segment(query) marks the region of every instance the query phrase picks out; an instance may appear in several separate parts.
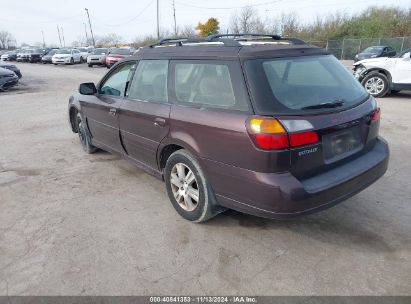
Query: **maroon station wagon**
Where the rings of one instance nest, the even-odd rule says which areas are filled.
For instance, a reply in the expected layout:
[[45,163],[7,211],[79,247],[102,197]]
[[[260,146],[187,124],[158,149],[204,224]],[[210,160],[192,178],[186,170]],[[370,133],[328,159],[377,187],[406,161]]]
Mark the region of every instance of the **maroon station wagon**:
[[79,134],[80,141],[87,154],[100,149],[119,154],[144,170],[164,180],[171,203],[179,214],[187,220],[198,222],[204,221],[228,208],[259,216],[271,218],[285,218],[309,213],[330,207],[356,194],[380,178],[387,170],[389,155],[388,144],[379,136],[380,110],[377,103],[338,60],[324,49],[307,45],[301,40],[270,35],[216,35],[201,39],[165,39],[114,65],[97,85],[86,83],[80,85],[79,93],[69,99],[69,117],[72,131]]

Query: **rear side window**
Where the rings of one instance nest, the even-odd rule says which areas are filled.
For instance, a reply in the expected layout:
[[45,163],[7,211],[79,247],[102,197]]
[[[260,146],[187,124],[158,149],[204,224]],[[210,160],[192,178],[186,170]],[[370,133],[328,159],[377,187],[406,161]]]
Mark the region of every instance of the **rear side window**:
[[[354,106],[367,98],[368,94],[360,84],[340,62],[336,58],[331,55],[322,55],[318,56],[307,56],[288,58],[262,59],[249,60],[245,64],[245,68],[251,91],[254,101],[257,113],[262,114],[294,114],[336,111]],[[344,106],[332,109],[328,108],[306,109],[306,107],[315,106],[324,103],[332,103],[332,102],[342,101]]]
[[243,82],[241,78],[242,74],[236,62],[192,61],[174,61],[175,98],[177,103],[188,105],[200,105],[206,107],[245,111],[249,109]]
[[168,102],[167,86],[168,64],[168,60],[143,60],[139,62],[128,92],[128,97],[132,99],[161,102]]

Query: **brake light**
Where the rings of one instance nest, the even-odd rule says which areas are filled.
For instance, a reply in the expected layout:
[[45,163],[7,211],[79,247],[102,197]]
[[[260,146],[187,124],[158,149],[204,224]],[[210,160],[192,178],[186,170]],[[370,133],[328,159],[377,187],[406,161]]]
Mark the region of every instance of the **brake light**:
[[295,133],[289,135],[290,139],[290,144],[293,148],[294,147],[315,143],[319,141],[319,138],[316,132],[312,131],[307,131],[305,132]]
[[374,122],[380,119],[381,113],[381,109],[379,108],[377,108],[374,112],[371,117],[371,122]]
[[316,132],[308,129],[312,129],[314,127],[308,121],[302,120],[288,120],[280,121],[274,118],[266,117],[250,118],[248,125],[248,130],[250,135],[257,147],[264,150],[283,149],[311,144],[318,142],[319,138]]

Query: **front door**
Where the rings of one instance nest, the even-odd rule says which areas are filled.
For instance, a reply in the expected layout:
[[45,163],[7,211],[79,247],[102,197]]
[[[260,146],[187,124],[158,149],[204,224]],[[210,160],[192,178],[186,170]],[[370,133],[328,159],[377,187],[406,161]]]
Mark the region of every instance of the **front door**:
[[120,107],[120,126],[123,143],[129,156],[135,160],[155,169],[157,169],[157,150],[160,143],[167,135],[169,131],[169,122],[170,106],[168,102],[167,86],[168,60],[141,60],[138,64],[133,78],[130,84],[126,97]]
[[92,140],[96,144],[113,151],[121,153],[124,151],[121,144],[119,129],[118,111],[123,100],[129,75],[134,62],[127,62],[119,66],[108,74],[99,85],[97,95],[82,97],[88,99],[83,102],[81,100],[83,112],[85,114],[88,127],[91,134]]
[[407,84],[411,85],[411,51],[408,51],[401,56],[401,58],[396,59],[396,61],[395,72],[393,73],[392,80],[393,83],[402,84]]

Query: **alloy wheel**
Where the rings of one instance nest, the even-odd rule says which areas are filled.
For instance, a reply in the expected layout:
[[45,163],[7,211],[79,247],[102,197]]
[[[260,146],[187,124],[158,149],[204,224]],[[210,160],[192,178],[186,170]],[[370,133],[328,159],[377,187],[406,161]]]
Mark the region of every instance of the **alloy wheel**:
[[385,87],[383,79],[382,79],[379,77],[372,77],[366,81],[365,86],[366,89],[370,94],[375,95],[379,94],[383,91]]
[[192,211],[196,209],[199,203],[199,190],[196,178],[193,172],[189,167],[182,163],[178,163],[173,166],[170,177],[171,188],[172,192],[175,199],[182,209],[186,211]]

